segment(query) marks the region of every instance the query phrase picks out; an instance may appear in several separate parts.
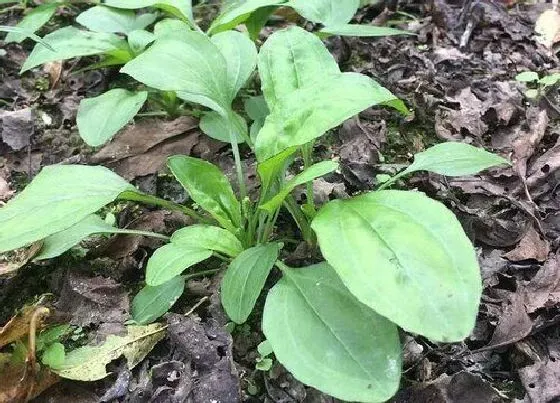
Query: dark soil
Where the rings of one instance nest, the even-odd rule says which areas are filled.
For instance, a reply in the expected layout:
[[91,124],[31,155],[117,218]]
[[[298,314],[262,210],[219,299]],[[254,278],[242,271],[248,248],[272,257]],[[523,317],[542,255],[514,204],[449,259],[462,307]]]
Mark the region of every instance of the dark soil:
[[[456,213],[477,249],[485,287],[476,329],[462,344],[439,344],[403,333],[404,363],[403,386],[393,402],[560,402],[560,157],[560,96],[555,86],[533,101],[524,96],[525,86],[513,79],[520,71],[533,70],[545,75],[560,68],[556,53],[535,41],[534,24],[546,5],[508,5],[492,0],[420,2],[400,1],[397,7],[365,6],[355,18],[360,23],[393,21],[416,35],[381,38],[330,38],[327,43],[343,70],[367,73],[404,100],[415,114],[406,120],[389,110],[373,108],[348,121],[315,146],[319,155],[339,155],[343,172],[316,181],[319,203],[375,187],[377,174],[394,172],[400,164],[411,162],[413,154],[444,140],[463,141],[498,153],[514,162],[510,169],[495,169],[475,177],[447,178],[432,174],[416,175],[405,186],[417,188],[446,204]],[[108,149],[93,150],[84,145],[75,128],[76,108],[83,97],[96,96],[120,81],[117,70],[83,71],[91,60],[74,60],[19,75],[18,70],[34,44],[27,42],[2,46],[8,54],[0,59],[0,119],[3,125],[0,146],[0,205],[28,183],[43,166],[56,163],[95,163],[107,165],[145,191],[183,203],[187,197],[164,169],[164,159],[171,154],[183,153],[209,159],[233,176],[233,161],[227,147],[202,135],[194,117],[184,116],[174,120],[143,118],[122,131]],[[257,345],[264,339],[260,331],[261,300],[249,322],[228,333],[218,294],[220,274],[190,280],[186,292],[165,319],[169,325],[166,337],[133,372],[114,362],[112,377],[96,383],[60,382],[35,399],[39,402],[89,402],[108,401],[131,402],[333,402],[332,398],[304,386],[277,364],[268,372],[256,371]],[[129,316],[129,300],[141,286],[146,259],[160,243],[136,237],[120,236],[95,240],[80,253],[70,254],[42,265],[27,264],[12,278],[0,279],[0,323],[5,323],[18,309],[48,293],[57,313],[55,320],[79,325],[84,333],[108,334],[120,331]],[[124,204],[112,207],[120,226],[170,233],[188,222],[174,213]],[[303,264],[310,255],[295,244],[286,258],[292,264]],[[70,7],[57,16],[42,33],[55,29],[77,11]],[[17,11],[0,14],[0,24],[14,24],[20,16]],[[254,161],[249,159],[246,166],[251,190],[256,186]],[[299,236],[289,220],[281,218],[291,236]]]

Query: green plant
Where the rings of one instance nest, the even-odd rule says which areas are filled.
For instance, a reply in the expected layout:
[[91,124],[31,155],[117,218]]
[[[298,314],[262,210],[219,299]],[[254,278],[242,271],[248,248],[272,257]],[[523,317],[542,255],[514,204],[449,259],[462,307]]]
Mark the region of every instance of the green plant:
[[531,71],[526,71],[518,74],[515,76],[516,81],[528,84],[537,88],[532,88],[526,89],[525,94],[526,98],[535,99],[539,98],[545,93],[546,89],[553,86],[560,81],[560,73],[556,73],[548,74],[540,78],[537,72]]
[[[442,342],[461,341],[473,330],[481,293],[481,279],[473,247],[453,214],[442,204],[414,191],[385,190],[404,176],[423,170],[451,176],[473,174],[488,167],[508,163],[505,159],[463,143],[443,143],[416,155],[413,165],[387,180],[375,191],[315,207],[312,186],[307,186],[307,204],[299,206],[291,191],[339,168],[333,160],[314,162],[313,147],[315,140],[361,111],[375,105],[388,106],[406,114],[405,104],[373,80],[358,73],[343,73],[318,37],[295,26],[271,34],[258,53],[250,40],[239,32],[225,31],[209,36],[174,22],[145,50],[129,59],[121,70],[149,87],[176,94],[178,98],[207,107],[202,123],[217,137],[231,142],[238,176],[239,197],[226,178],[212,163],[188,156],[171,156],[168,161],[169,170],[187,191],[196,208],[178,204],[142,193],[105,167],[65,165],[45,167],[22,192],[0,210],[0,253],[43,240],[43,249],[35,259],[53,258],[92,233],[134,232],[115,228],[94,213],[115,199],[146,203],[184,212],[200,223],[177,230],[170,238],[154,233],[136,232],[170,241],[152,254],[146,268],[146,286],[132,302],[133,318],[138,325],[150,323],[165,313],[184,290],[186,269],[213,256],[228,265],[221,287],[222,304],[229,317],[238,324],[247,321],[274,265],[283,275],[267,295],[261,327],[276,358],[300,380],[338,398],[356,401],[385,401],[398,389],[401,371],[401,351],[397,327]],[[289,268],[281,261],[282,244],[275,233],[277,218],[283,208],[291,214],[310,248],[319,247],[326,261],[304,268]],[[245,103],[248,115],[254,120],[249,133],[232,107],[234,98],[257,66],[264,98],[249,98]],[[247,194],[239,149],[241,141],[257,156],[260,189],[256,199]],[[212,25],[224,28],[253,17],[246,4],[272,4],[268,1],[247,1]],[[26,65],[36,65],[55,57],[36,47]],[[144,95],[121,93],[130,115]],[[288,170],[298,155],[303,161],[304,169],[287,181]],[[123,39],[103,33],[108,48]],[[264,346],[259,367],[264,370],[270,365]],[[298,9],[297,5],[313,3],[276,1]],[[343,13],[348,20],[349,11],[342,8],[328,18]],[[106,375],[101,368],[87,379]],[[194,27],[193,18],[183,13],[183,18]],[[124,0],[110,0],[110,4],[124,4]]]

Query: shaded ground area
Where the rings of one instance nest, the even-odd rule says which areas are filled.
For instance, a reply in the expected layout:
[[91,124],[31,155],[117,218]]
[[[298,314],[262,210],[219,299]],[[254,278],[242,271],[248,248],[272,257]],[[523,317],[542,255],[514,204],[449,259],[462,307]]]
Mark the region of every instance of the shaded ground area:
[[[405,121],[389,110],[369,109],[331,133],[315,150],[320,154],[339,156],[343,168],[340,173],[315,181],[319,202],[373,188],[377,174],[391,172],[411,160],[412,154],[442,140],[462,141],[497,152],[514,162],[510,169],[497,169],[476,177],[446,178],[431,173],[413,177],[407,187],[418,188],[444,203],[455,212],[477,248],[484,281],[484,294],[475,331],[463,344],[440,344],[403,334],[405,364],[402,388],[394,402],[495,402],[504,401],[547,402],[560,400],[560,251],[560,182],[559,95],[554,85],[535,99],[525,97],[526,85],[513,79],[520,71],[555,72],[559,66],[554,51],[534,41],[534,25],[545,5],[514,5],[508,8],[501,3],[474,1],[461,6],[440,0],[425,5],[410,1],[399,4],[400,14],[375,6],[363,8],[356,18],[360,23],[397,21],[415,36],[372,39],[329,39],[329,46],[343,70],[367,73],[408,103],[415,115]],[[0,151],[0,201],[7,201],[45,165],[62,162],[104,164],[145,190],[181,202],[187,197],[163,169],[166,156],[179,153],[210,159],[231,174],[234,168],[228,147],[201,134],[195,117],[185,116],[174,119],[141,118],[123,130],[113,142],[98,151],[86,147],[74,127],[77,107],[81,98],[96,96],[121,79],[115,70],[83,71],[88,60],[52,64],[19,77],[17,73],[32,44],[3,46],[8,54],[0,59],[0,117],[2,124]],[[238,397],[248,402],[328,402],[334,400],[302,385],[277,364],[268,372],[255,370],[256,348],[260,341],[258,308],[248,324],[236,328],[232,335],[226,331],[227,319],[219,305],[219,275],[190,279],[186,292],[168,315],[166,337],[132,372],[116,361],[111,378],[95,383],[60,382],[35,400],[44,402],[151,401],[235,402]],[[160,242],[130,235],[98,239],[74,254],[43,265],[27,264],[13,277],[0,280],[0,323],[6,322],[17,309],[47,293],[60,318],[80,327],[75,339],[85,338],[95,329],[97,336],[120,332],[129,316],[129,299],[141,286],[144,262]],[[178,214],[122,204],[112,207],[120,226],[169,233],[187,222]],[[296,246],[287,260],[297,265],[309,255]],[[1,24],[14,23],[18,13],[1,14]],[[249,159],[247,170],[252,187],[257,186],[253,165]],[[62,14],[55,19],[59,24],[69,16]]]

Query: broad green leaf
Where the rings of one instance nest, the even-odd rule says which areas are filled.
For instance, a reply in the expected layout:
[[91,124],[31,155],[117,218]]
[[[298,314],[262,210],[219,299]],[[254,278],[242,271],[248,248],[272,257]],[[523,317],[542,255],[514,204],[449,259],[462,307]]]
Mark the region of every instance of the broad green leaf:
[[135,296],[131,304],[131,312],[133,320],[138,324],[142,325],[151,323],[166,313],[174,304],[184,291],[185,283],[184,277],[177,276],[160,285],[155,287],[147,285]]
[[[55,51],[52,47],[40,37],[32,32],[26,29],[15,26],[10,26],[0,25],[0,32],[14,33],[23,35],[27,38],[29,38],[36,42],[41,44],[51,51]],[[5,56],[7,52],[3,49],[0,49],[1,56]]]
[[290,147],[303,145],[321,136],[329,130],[341,124],[349,118],[374,105],[385,104],[396,108],[401,111],[406,111],[403,103],[394,96],[391,92],[368,77],[357,73],[343,73],[310,87],[306,86],[280,99],[272,110],[258,136],[255,146],[256,155],[260,162],[268,159]]
[[378,26],[357,24],[339,24],[337,25],[329,25],[322,28],[320,32],[333,35],[350,36],[372,37],[396,35],[410,35],[411,33],[394,28]]
[[289,28],[276,32],[270,36],[260,50],[258,57],[258,67],[262,90],[271,112],[279,101],[290,96],[295,90],[305,87],[311,87],[341,73],[334,59],[320,39],[315,35],[295,26]]
[[519,81],[520,82],[529,82],[538,81],[539,79],[538,73],[533,71],[526,71],[520,73],[516,75],[515,80]]
[[318,163],[311,166],[287,182],[283,187],[279,193],[275,195],[272,199],[259,206],[259,208],[266,210],[272,214],[276,209],[280,207],[287,195],[298,186],[311,181],[318,177],[322,176],[334,171],[338,168],[338,163],[331,161],[325,161]]
[[191,28],[184,22],[180,20],[176,19],[167,18],[156,23],[153,31],[154,35],[159,39],[166,37],[181,39],[184,33],[187,33],[191,31]]
[[552,73],[554,74],[547,75],[538,80],[538,83],[547,86],[555,85],[559,80],[560,82],[560,73]]
[[227,64],[227,80],[229,88],[229,97],[232,101],[236,96],[238,92],[246,83],[255,69],[257,62],[257,50],[255,44],[245,35],[236,31],[227,31],[215,35],[211,37],[211,41],[216,45],[222,54]]
[[137,55],[143,52],[148,45],[156,40],[158,38],[154,34],[145,30],[136,30],[129,33],[127,37],[128,43],[133,53]]
[[[332,268],[324,263],[309,267],[295,269],[287,268],[283,270],[284,276],[268,294],[263,314],[263,331],[272,348],[277,359],[300,381],[330,395],[346,401],[379,402],[388,400],[398,389],[401,371],[401,349],[396,326],[361,303],[346,289]],[[376,296],[382,299],[383,293]]]
[[59,342],[55,342],[47,347],[46,348],[41,357],[41,362],[46,365],[52,369],[57,369],[61,367],[64,363],[65,359],[65,349],[64,345]]
[[154,22],[156,18],[156,14],[148,14],[150,13],[136,15],[135,11],[119,9],[99,5],[90,8],[80,14],[76,17],[75,21],[92,31],[110,33],[120,33],[127,34],[136,30],[141,30]]
[[148,261],[146,271],[146,283],[151,286],[158,286],[168,281],[181,273],[186,269],[210,257],[214,251],[222,253],[231,256],[236,256],[241,252],[242,247],[238,239],[228,231],[218,227],[199,225],[193,225],[177,231],[172,235],[170,243],[156,250],[152,256]]
[[263,7],[279,5],[285,2],[287,0],[237,0],[228,5],[214,21],[208,31],[210,34],[214,34],[232,29],[247,20],[252,13],[259,8]]
[[180,156],[173,156],[168,159],[168,165],[173,174],[182,185],[188,192],[194,202],[208,212],[219,222],[221,226],[232,232],[236,232],[240,228],[241,222],[241,208],[228,180],[216,166],[208,162],[196,158],[178,155]]
[[71,333],[72,329],[71,325],[67,324],[63,324],[59,325],[56,325],[47,329],[42,331],[37,337],[36,342],[36,351],[42,351],[49,345],[56,342],[61,341],[67,334]]
[[120,177],[105,167],[96,166],[68,165],[46,166],[22,192],[0,209],[0,253],[22,247],[30,243],[41,239],[70,227],[114,200],[122,192],[129,190],[134,192],[135,188]]
[[[210,111],[212,112],[205,113],[202,117],[199,124],[202,131],[208,136],[221,141],[229,143],[230,141],[230,135],[231,125],[230,121],[215,111]],[[248,131],[247,124],[244,118],[234,112],[229,115],[233,117],[233,123],[235,132],[235,136],[237,143],[243,143],[248,136]]]
[[[48,22],[55,12],[58,4],[54,3],[49,4],[44,4],[35,8],[27,14],[24,17],[16,26],[28,32],[33,33],[40,29],[45,24]],[[27,35],[23,33],[9,32],[5,39],[5,43],[15,42],[20,43],[26,39]]]
[[186,20],[193,25],[194,19],[192,11],[192,0],[133,0],[135,1],[127,0],[106,0],[105,4],[112,7],[126,9],[138,9],[148,7],[154,7],[159,8],[173,15]]
[[230,107],[232,99],[230,96],[226,61],[217,46],[213,44],[209,38],[203,34],[192,31],[183,33],[182,39],[165,38],[158,40],[147,50],[126,64],[120,71],[153,88],[165,91],[176,91],[178,96],[183,99],[192,102],[199,103],[222,114],[226,114]]
[[108,141],[135,116],[142,107],[147,98],[148,93],[145,91],[133,92],[122,89],[112,89],[97,97],[83,99],[80,103],[77,114],[76,120],[80,135],[87,144],[94,147],[103,145]]
[[321,23],[326,26],[344,24],[350,21],[360,6],[360,0],[291,0],[285,5],[292,7],[301,15],[312,22]]
[[433,146],[422,152],[415,154],[414,161],[401,175],[423,170],[437,173],[442,175],[451,176],[473,175],[490,167],[500,165],[511,165],[508,160],[497,155],[486,151],[482,148],[478,148],[464,143],[456,142],[447,142]]
[[454,215],[444,205],[429,198],[420,192],[398,191],[391,190],[368,193],[348,200],[331,201],[322,208],[312,223],[323,255],[338,274],[346,286],[359,300],[404,329],[424,336],[435,341],[450,342],[461,341],[472,331],[478,311],[481,294],[481,277],[474,249]]
[[112,361],[123,355],[126,359],[128,368],[131,369],[141,362],[152,349],[165,335],[165,327],[159,324],[144,326],[127,326],[127,334],[123,336],[108,335],[104,343],[97,345],[87,345],[67,353],[63,364],[54,370],[58,375],[64,378],[83,381],[94,381],[102,379],[109,375],[106,370],[106,365]]
[[278,257],[280,245],[276,243],[269,243],[256,246],[244,251],[235,258],[230,264],[222,281],[221,290],[221,298],[222,304],[226,312],[232,321],[238,324],[244,323],[246,321],[254,307],[258,297],[264,286],[267,278]]
[[83,31],[74,27],[68,26],[55,31],[45,36],[43,40],[54,49],[54,51],[49,49],[42,44],[37,44],[23,65],[21,71],[24,72],[43,63],[68,59],[81,56],[99,55],[104,54],[112,56],[125,62],[132,57],[126,41],[118,36],[113,34]]
[[92,214],[70,227],[66,229],[51,235],[44,239],[42,246],[39,252],[33,259],[35,261],[53,258],[59,256],[73,247],[83,240],[92,235],[97,234],[125,234],[148,235],[165,238],[164,236],[154,233],[143,231],[117,228],[108,223],[95,214]]

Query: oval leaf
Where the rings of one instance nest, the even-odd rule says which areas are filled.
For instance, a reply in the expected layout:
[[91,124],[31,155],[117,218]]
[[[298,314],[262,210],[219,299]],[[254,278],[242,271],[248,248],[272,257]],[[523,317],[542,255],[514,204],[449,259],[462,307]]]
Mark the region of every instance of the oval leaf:
[[45,167],[21,193],[0,209],[0,252],[19,248],[70,227],[101,208],[116,199],[119,194],[127,190],[135,192],[135,188],[122,178],[106,168],[99,166],[60,165]]
[[245,1],[239,1],[229,2],[218,17],[213,22],[208,32],[214,34],[232,29],[247,20],[251,14],[253,12],[259,8],[277,5],[284,3],[287,0],[247,0]]
[[151,323],[166,313],[183,293],[185,285],[185,280],[182,276],[177,276],[162,284],[154,287],[147,285],[135,296],[131,304],[131,311],[133,320],[138,324],[142,325]]
[[322,176],[334,171],[338,168],[338,163],[331,161],[325,161],[318,163],[311,166],[287,182],[278,194],[276,195],[270,200],[258,207],[272,213],[283,204],[282,203],[288,194],[298,186],[311,181],[318,177]]
[[283,270],[284,276],[268,294],[263,315],[263,331],[277,358],[298,380],[337,398],[349,401],[372,402],[386,401],[397,391],[400,379],[401,363],[401,349],[396,326],[361,303],[349,293],[335,273],[326,263],[304,268]]
[[[204,133],[210,137],[223,142],[230,143],[230,135],[231,125],[230,121],[215,111],[212,111],[203,115],[200,121],[200,128]],[[229,116],[233,116],[236,135],[235,136],[237,143],[243,143],[248,135],[248,130],[246,120],[235,112],[231,112]]]
[[191,226],[183,228],[174,232],[171,238],[171,242],[183,247],[206,249],[223,253],[231,257],[239,255],[243,250],[241,243],[231,232],[219,227],[206,225],[191,225]]
[[182,185],[188,192],[193,200],[209,213],[219,222],[221,226],[233,232],[240,228],[241,222],[241,208],[228,180],[216,166],[210,163],[200,159],[184,156],[173,156],[168,159],[168,165],[173,174]]
[[360,0],[346,0],[342,1],[338,0],[291,0],[287,5],[293,8],[301,15],[312,22],[321,23],[324,25],[339,25],[349,22],[357,11],[360,4]]
[[221,52],[227,64],[227,80],[229,87],[229,96],[232,101],[235,98],[239,90],[244,86],[256,67],[257,63],[257,50],[255,44],[245,35],[236,31],[227,31],[218,34],[211,37],[212,42],[216,45]]
[[144,14],[136,15],[134,11],[118,9],[99,5],[90,8],[80,14],[76,17],[75,21],[92,31],[110,33],[120,33],[127,34],[136,30],[141,30],[154,22],[156,18],[156,14]]
[[481,277],[474,249],[454,215],[444,205],[429,198],[422,193],[402,191],[379,191],[362,195],[349,200],[328,202],[320,211],[312,223],[324,256],[351,292],[361,301],[379,313],[408,331],[423,335],[435,341],[451,342],[463,340],[473,330],[481,294]]
[[77,114],[77,124],[80,135],[85,142],[91,146],[100,146],[104,144],[108,141],[137,114],[142,107],[147,98],[147,91],[133,92],[122,89],[113,89],[97,97],[93,98],[83,99],[80,103]]
[[74,27],[68,26],[55,31],[45,36],[42,40],[52,48],[52,50],[40,43],[36,45],[22,67],[21,72],[24,72],[43,63],[68,59],[80,56],[85,56],[107,54],[120,57],[125,62],[133,56],[130,54],[127,42],[115,34],[83,31]]
[[[43,25],[47,23],[54,14],[57,8],[58,4],[54,3],[49,4],[44,4],[35,8],[27,14],[24,17],[16,26],[29,33],[33,33],[40,29]],[[5,43],[9,43],[13,42],[20,43],[27,38],[28,35],[24,33],[13,32],[9,32],[5,39]]]
[[180,39],[166,38],[158,40],[147,50],[126,64],[120,71],[151,87],[165,91],[176,91],[178,96],[183,99],[192,102],[199,103],[224,115],[229,108],[232,100],[229,88],[227,64],[220,50],[206,35],[198,32],[190,31],[183,34]]
[[176,38],[181,39],[185,33],[187,33],[191,31],[190,27],[181,20],[168,18],[155,23],[153,31],[154,35],[159,39],[167,37]]
[[236,323],[240,324],[245,322],[253,309],[258,297],[264,286],[267,278],[278,256],[280,248],[279,244],[273,243],[255,246],[244,251],[231,262],[222,281],[221,292],[221,300],[224,308],[230,319]]
[[500,165],[511,165],[509,161],[495,154],[490,153],[481,148],[478,148],[464,143],[454,142],[447,142],[433,146],[422,152],[415,154],[414,161],[401,175],[423,170],[437,173],[442,175],[451,176],[473,175],[490,167]]

